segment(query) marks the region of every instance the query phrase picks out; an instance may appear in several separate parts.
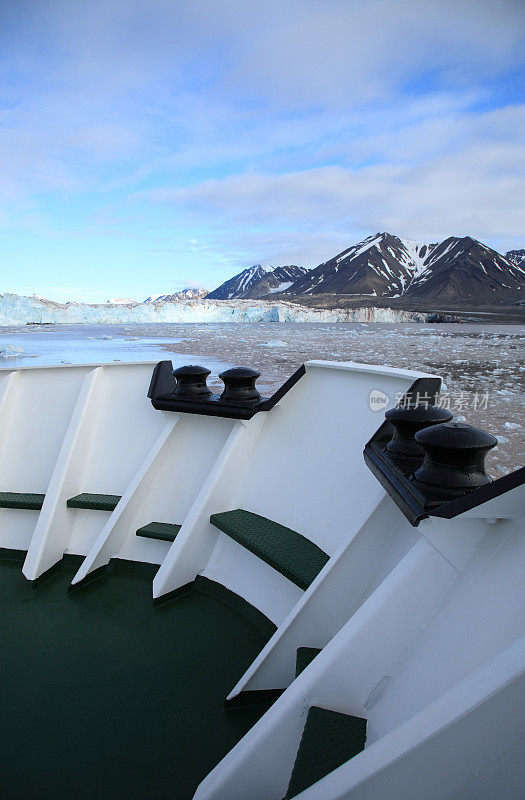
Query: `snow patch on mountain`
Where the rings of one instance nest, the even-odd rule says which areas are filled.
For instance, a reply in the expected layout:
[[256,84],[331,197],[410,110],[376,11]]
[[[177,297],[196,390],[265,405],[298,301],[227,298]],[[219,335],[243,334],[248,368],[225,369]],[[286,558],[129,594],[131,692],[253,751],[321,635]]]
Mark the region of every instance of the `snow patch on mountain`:
[[380,242],[382,238],[383,234],[377,234],[379,235],[369,237],[362,242],[354,245],[341,253],[336,259],[337,263],[338,263],[349,258],[355,258],[368,250]]
[[505,252],[505,257],[508,261],[521,269],[523,266],[525,269],[525,249],[516,249]]
[[411,240],[400,238],[399,240],[406,251],[406,258],[401,250],[400,256],[406,267],[412,271],[413,277],[417,277],[423,274],[427,270],[426,261],[436,246],[436,244],[423,243]]
[[276,287],[269,290],[268,294],[272,294],[284,291],[293,285],[293,281],[289,281],[287,282],[283,282],[281,283]]

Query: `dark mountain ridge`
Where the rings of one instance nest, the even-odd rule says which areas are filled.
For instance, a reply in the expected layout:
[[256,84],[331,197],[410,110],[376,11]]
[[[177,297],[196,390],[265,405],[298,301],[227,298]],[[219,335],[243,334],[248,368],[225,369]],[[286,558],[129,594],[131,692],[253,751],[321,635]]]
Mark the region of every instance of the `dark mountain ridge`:
[[284,291],[290,288],[295,281],[307,272],[305,268],[291,265],[275,267],[257,264],[244,270],[219,286],[206,296],[210,299],[260,299],[266,295]]
[[512,263],[517,266],[525,264],[525,249],[517,249],[513,250],[505,252],[505,258]]
[[525,267],[515,263],[471,237],[450,237],[439,243],[426,244],[403,239],[388,233],[378,233],[353,246],[299,278],[282,296],[291,299],[295,297],[330,294],[360,297],[422,299],[459,299],[476,303],[517,302],[524,296]]

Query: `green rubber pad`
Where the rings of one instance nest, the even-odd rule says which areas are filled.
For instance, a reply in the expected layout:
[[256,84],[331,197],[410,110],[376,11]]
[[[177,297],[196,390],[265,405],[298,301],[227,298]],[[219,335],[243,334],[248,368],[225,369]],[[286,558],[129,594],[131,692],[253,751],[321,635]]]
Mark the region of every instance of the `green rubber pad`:
[[228,605],[194,590],[156,609],[152,603],[151,578],[127,569],[109,569],[99,579],[70,595],[66,590],[79,565],[62,566],[53,577],[34,590],[21,573],[19,562],[0,559],[0,591],[3,606],[0,617],[2,704],[0,719],[0,793],[2,800],[94,800],[145,800],[149,798],[191,799],[202,780],[258,720],[265,710],[264,706],[225,711],[223,700],[268,639]]
[[296,658],[296,663],[295,676],[297,677],[313,660],[321,651],[322,649],[306,647],[301,647],[297,649]]
[[173,542],[175,539],[182,525],[157,522],[152,522],[136,530],[136,535],[141,537]]
[[82,493],[67,500],[67,507],[71,508],[92,510],[113,511],[120,500],[122,496],[114,495]]
[[246,510],[239,509],[211,515],[209,522],[260,558],[302,589],[307,589],[329,559],[328,555],[312,542],[300,534],[278,523]]
[[45,494],[28,493],[0,492],[0,508],[6,508],[28,510],[41,510],[45,498]]
[[314,784],[322,778],[363,750],[366,739],[366,723],[365,719],[312,706],[309,710],[286,795],[284,800],[289,800]]

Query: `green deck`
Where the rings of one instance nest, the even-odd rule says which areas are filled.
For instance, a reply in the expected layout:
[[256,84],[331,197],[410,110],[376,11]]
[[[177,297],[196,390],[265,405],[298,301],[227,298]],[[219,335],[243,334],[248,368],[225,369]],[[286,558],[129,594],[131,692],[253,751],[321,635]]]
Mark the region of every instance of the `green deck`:
[[26,510],[41,510],[45,498],[45,494],[31,493],[7,492],[0,492],[0,508],[6,508]]
[[86,493],[82,493],[67,500],[67,507],[78,509],[95,510],[108,511],[112,512],[116,507],[121,498],[119,495],[100,494]]
[[317,575],[329,560],[329,556],[315,544],[300,534],[285,526],[254,513],[240,509],[210,515],[210,523],[253,553],[302,589],[307,589]]
[[321,649],[308,647],[299,647],[296,652],[296,667],[295,672],[296,678],[308,666],[321,651]]
[[156,522],[152,522],[136,530],[136,535],[140,537],[160,540],[164,541],[173,542],[181,528],[179,524]]
[[224,602],[195,590],[155,609],[151,598],[151,578],[127,570],[110,568],[100,579],[69,595],[66,590],[78,566],[64,566],[38,589],[33,589],[21,574],[21,562],[0,558],[1,640],[0,679],[3,691],[0,719],[0,791],[2,800],[94,800],[144,800],[150,797],[183,800],[191,798],[198,784],[266,710],[260,707],[226,711],[222,701],[267,640],[262,634]]
[[309,710],[285,799],[289,800],[311,786],[364,749],[366,738],[366,723],[365,719],[312,706]]

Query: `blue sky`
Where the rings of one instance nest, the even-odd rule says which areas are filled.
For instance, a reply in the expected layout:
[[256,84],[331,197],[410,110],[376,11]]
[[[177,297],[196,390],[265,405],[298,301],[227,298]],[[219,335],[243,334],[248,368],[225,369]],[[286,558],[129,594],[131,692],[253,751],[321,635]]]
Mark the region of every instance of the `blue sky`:
[[385,230],[408,238],[433,241],[452,235],[471,235],[501,250],[525,246],[524,59],[525,4],[520,0],[363,0],[191,0],[3,0],[0,6],[0,291],[42,295],[56,300],[106,301],[110,296],[143,299],[150,294],[173,291],[188,285],[212,288],[244,267],[256,262],[314,266],[367,235]]

